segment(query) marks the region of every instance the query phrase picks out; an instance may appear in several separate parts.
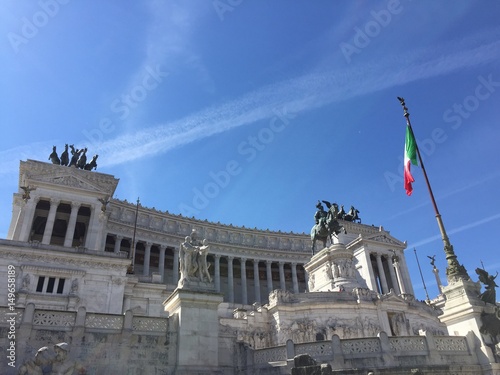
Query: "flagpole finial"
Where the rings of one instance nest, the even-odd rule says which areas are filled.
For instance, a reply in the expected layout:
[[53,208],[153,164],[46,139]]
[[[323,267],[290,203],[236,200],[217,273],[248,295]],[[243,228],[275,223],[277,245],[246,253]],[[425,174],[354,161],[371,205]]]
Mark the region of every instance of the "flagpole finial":
[[407,119],[408,121],[409,117],[408,108],[406,106],[404,98],[400,97],[397,97],[400,103],[403,108],[404,112],[404,117],[408,118]]

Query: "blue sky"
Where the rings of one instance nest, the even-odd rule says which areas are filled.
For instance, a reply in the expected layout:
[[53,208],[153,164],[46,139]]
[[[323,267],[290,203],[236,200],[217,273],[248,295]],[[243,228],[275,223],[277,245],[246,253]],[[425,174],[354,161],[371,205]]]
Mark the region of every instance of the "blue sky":
[[337,2],[220,0],[200,1],[78,1],[60,0],[21,1],[5,0],[0,6],[0,45],[1,53],[0,116],[3,132],[0,142],[0,176],[4,182],[0,188],[0,236],[5,238],[10,221],[12,194],[17,191],[19,160],[33,159],[46,161],[55,144],[61,153],[65,143],[88,148],[88,155],[99,154],[97,171],[121,178],[115,197],[135,202],[139,195],[142,205],[215,222],[254,228],[310,233],[317,200],[327,200],[358,208],[363,223],[383,226],[397,238],[408,241],[407,257],[418,298],[425,298],[413,248],[417,251],[431,299],[438,293],[427,255],[435,255],[444,282],[446,263],[439,232],[421,169],[414,167],[414,195],[407,197],[403,188],[402,172],[405,120],[397,96],[404,96],[442,218],[458,257],[476,281],[474,269],[483,263],[490,274],[500,270],[497,237],[500,221],[500,206],[496,191],[500,183],[499,158],[500,40],[499,1],[365,1]]

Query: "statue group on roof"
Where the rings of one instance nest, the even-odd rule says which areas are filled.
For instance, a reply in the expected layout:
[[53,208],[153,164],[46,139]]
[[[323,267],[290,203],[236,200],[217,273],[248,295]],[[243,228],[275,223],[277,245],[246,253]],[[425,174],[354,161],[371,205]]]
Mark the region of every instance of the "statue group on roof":
[[[99,155],[94,155],[89,163],[87,163],[87,148],[79,149],[75,149],[73,145],[65,144],[65,149],[59,157],[56,150],[56,146],[53,146],[53,152],[49,155],[49,159],[53,164],[72,167],[73,166],[77,168],[90,171],[97,168],[97,164],[96,161]],[[68,146],[70,149],[70,152],[68,150]],[[71,151],[71,159],[69,152],[70,154]]]

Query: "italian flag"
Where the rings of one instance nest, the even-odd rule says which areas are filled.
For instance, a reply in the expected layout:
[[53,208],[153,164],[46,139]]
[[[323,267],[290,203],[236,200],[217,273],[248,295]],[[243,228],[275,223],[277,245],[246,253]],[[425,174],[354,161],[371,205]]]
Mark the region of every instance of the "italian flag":
[[418,166],[416,148],[416,142],[411,128],[407,125],[406,132],[405,144],[404,165],[404,185],[407,195],[410,196],[413,190],[412,183],[415,181],[411,173],[410,168],[411,164]]

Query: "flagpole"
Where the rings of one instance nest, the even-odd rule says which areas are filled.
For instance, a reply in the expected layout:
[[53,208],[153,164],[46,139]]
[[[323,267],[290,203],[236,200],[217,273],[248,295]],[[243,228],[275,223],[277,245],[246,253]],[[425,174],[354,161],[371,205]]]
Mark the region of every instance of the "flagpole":
[[[440,214],[433,194],[432,190],[417,143],[415,138],[415,148],[420,162],[424,177],[435,213],[435,215],[444,245],[444,252],[445,252],[448,265],[446,272],[448,280],[453,280],[458,279],[465,280],[469,280],[470,278],[464,266],[459,264],[457,257],[449,240]],[[408,109],[405,104],[404,98],[397,97],[402,105],[407,124],[410,130],[414,134],[410,121]]]
[[135,257],[136,244],[135,241],[137,225],[138,213],[140,201],[138,196],[137,200],[135,218],[133,234],[133,237],[132,241],[130,255],[131,263],[129,267],[129,269],[127,273],[132,274],[134,273]]
[[419,261],[417,254],[416,248],[414,248],[414,252],[416,259],[417,263],[421,278],[426,295],[427,298],[426,301],[430,301],[430,300],[426,286],[421,269]]

